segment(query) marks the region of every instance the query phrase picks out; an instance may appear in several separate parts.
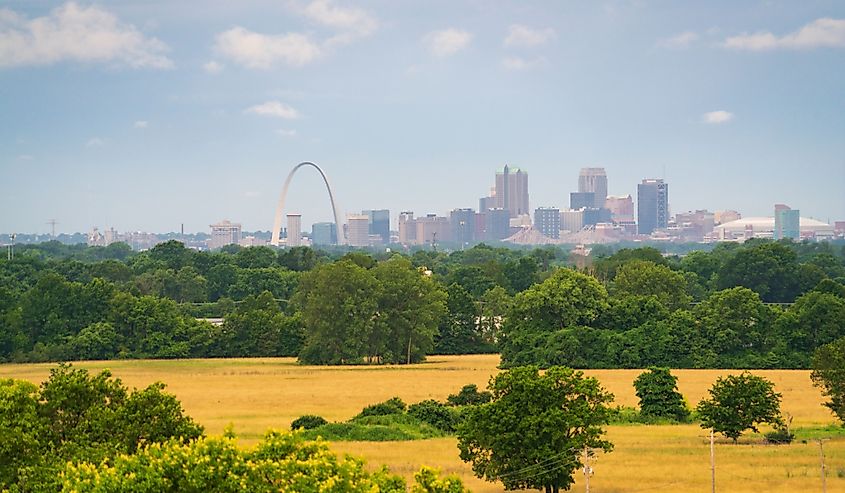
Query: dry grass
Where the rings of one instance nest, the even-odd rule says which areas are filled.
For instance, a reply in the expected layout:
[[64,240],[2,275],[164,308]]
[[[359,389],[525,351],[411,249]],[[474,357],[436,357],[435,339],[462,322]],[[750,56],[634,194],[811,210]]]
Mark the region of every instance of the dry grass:
[[[293,359],[269,359],[85,362],[77,365],[94,370],[109,368],[130,387],[141,387],[155,381],[164,381],[183,403],[187,412],[214,434],[232,422],[245,444],[253,443],[269,428],[287,428],[292,420],[303,414],[319,414],[330,420],[346,420],[366,405],[397,395],[410,404],[428,398],[442,400],[468,382],[483,386],[497,370],[498,356],[484,356],[432,357],[428,363],[406,367],[317,367],[297,365]],[[668,491],[710,491],[709,450],[704,430],[695,425],[678,426],[612,426],[607,433],[616,446],[614,453],[599,456],[591,483],[594,492]],[[761,445],[757,439],[735,445],[721,440],[716,446],[718,491],[749,492],[820,491],[818,445],[813,442],[779,447]],[[501,485],[475,479],[468,466],[459,460],[454,438],[407,442],[344,442],[331,444],[335,450],[364,456],[373,465],[385,463],[395,471],[409,477],[422,463],[459,474],[475,492],[501,492]],[[821,404],[821,394],[810,383],[808,371],[754,371],[772,380],[783,395],[783,410],[794,416],[793,427],[825,425],[835,421]],[[631,384],[640,370],[592,370],[585,373],[598,378],[606,388],[615,394],[617,403],[634,406],[638,403]],[[691,404],[701,399],[717,376],[732,373],[724,370],[676,370],[680,390]],[[845,491],[845,440],[841,437],[825,444],[828,469],[827,492]],[[45,380],[52,365],[0,365],[0,378],[11,377],[38,382]],[[584,487],[577,483],[575,492]]]

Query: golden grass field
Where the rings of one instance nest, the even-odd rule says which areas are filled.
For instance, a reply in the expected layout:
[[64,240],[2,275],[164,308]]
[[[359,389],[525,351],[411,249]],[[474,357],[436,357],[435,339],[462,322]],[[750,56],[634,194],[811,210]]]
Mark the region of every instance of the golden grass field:
[[[93,370],[108,368],[129,387],[141,387],[160,380],[181,400],[188,414],[204,425],[210,434],[219,434],[231,422],[245,446],[256,442],[268,428],[288,428],[291,421],[302,414],[319,414],[330,420],[345,420],[358,413],[362,407],[397,395],[410,404],[429,398],[442,400],[468,382],[484,387],[491,376],[497,373],[498,355],[434,356],[425,363],[404,367],[388,366],[317,367],[298,365],[292,358],[262,359],[84,362],[76,365]],[[612,453],[598,456],[590,483],[593,492],[710,492],[709,446],[706,431],[695,425],[665,426],[610,426],[607,434],[616,447]],[[812,442],[780,446],[763,445],[758,437],[748,437],[736,445],[724,440],[717,441],[717,491],[744,492],[821,492],[818,443]],[[503,492],[502,485],[474,479],[470,468],[459,460],[455,438],[405,442],[332,442],[334,450],[365,457],[372,467],[385,463],[395,472],[410,477],[422,464],[460,475],[474,493]],[[782,410],[794,417],[793,428],[830,425],[836,421],[822,403],[822,395],[810,382],[809,371],[760,370],[752,372],[772,380],[783,397]],[[616,404],[636,406],[637,402],[632,383],[640,370],[589,370],[584,373],[598,378],[616,397]],[[727,370],[676,370],[681,393],[694,405],[703,397],[717,376],[732,373]],[[828,473],[827,492],[845,492],[845,436],[824,443]],[[0,378],[17,378],[39,383],[48,376],[51,364],[0,365]],[[572,490],[583,491],[583,484],[579,480]]]

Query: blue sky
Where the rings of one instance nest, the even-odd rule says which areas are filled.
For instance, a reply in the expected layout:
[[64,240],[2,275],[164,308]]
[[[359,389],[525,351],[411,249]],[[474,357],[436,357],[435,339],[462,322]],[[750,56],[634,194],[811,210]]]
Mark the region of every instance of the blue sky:
[[[245,230],[270,229],[279,192],[289,169],[302,160],[316,161],[328,173],[343,213],[378,208],[426,213],[478,206],[478,198],[488,193],[495,169],[508,162],[529,171],[531,206],[566,206],[581,166],[605,166],[611,194],[634,194],[641,178],[664,177],[669,182],[671,211],[737,209],[745,215],[771,215],[772,205],[780,201],[822,220],[845,220],[845,1],[617,1],[549,2],[344,0],[138,1],[64,2],[0,1],[0,231],[48,232],[46,221],[55,217],[60,231],[87,231],[92,227],[156,231],[208,231],[208,224],[225,218],[243,223]],[[328,200],[317,173],[305,168],[295,177],[287,209],[303,214],[303,226],[332,218]]]

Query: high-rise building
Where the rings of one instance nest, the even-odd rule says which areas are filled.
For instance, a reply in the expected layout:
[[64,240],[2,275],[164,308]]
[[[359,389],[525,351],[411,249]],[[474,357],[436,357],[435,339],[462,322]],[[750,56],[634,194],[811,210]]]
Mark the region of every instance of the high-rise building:
[[451,241],[450,232],[450,223],[448,218],[431,214],[425,216],[416,218],[416,239],[415,243],[419,245],[434,245],[439,243]]
[[570,209],[566,210],[560,211],[560,228],[562,231],[575,232],[580,231],[583,226],[584,209],[574,210]]
[[552,207],[541,207],[534,210],[534,227],[541,232],[540,233],[549,238],[558,239],[560,236],[560,220],[561,218],[560,209]]
[[570,192],[570,209],[574,210],[588,208],[594,208],[595,200],[595,192],[582,192]]
[[405,245],[416,244],[416,222],[413,211],[402,211],[399,215],[398,223],[399,243]]
[[390,215],[389,210],[385,209],[380,210],[369,210],[363,211],[363,214],[368,215],[369,219],[369,234],[374,235],[379,235],[382,239],[382,243],[386,244],[390,244]]
[[[604,208],[608,189],[607,180],[607,176],[604,168],[598,167],[589,167],[587,168],[582,168],[579,173],[578,192],[592,192],[594,195],[594,202],[588,207],[599,209]],[[577,207],[571,206],[573,209]]]
[[214,250],[230,244],[238,244],[241,239],[241,224],[232,222],[225,220],[218,223],[210,225],[211,231],[211,237],[208,242],[209,249]]
[[355,247],[365,247],[370,246],[369,231],[369,216],[365,215],[349,214],[347,217],[347,239],[348,245]]
[[473,243],[475,238],[475,220],[476,214],[474,210],[470,208],[463,208],[461,209],[455,209],[450,212],[451,235],[452,241],[458,244],[462,247]]
[[337,231],[335,223],[331,222],[320,222],[312,225],[312,230],[311,239],[313,245],[333,245],[337,244]]
[[286,245],[289,247],[301,246],[302,242],[301,240],[302,236],[301,231],[301,214],[291,213],[287,213],[287,236]]
[[605,203],[605,207],[610,211],[612,221],[620,223],[634,221],[634,207],[633,200],[630,194],[625,196],[607,196]]
[[644,179],[637,189],[638,201],[638,205],[637,209],[638,233],[644,235],[651,234],[654,230],[659,229],[666,228],[668,224],[669,213],[668,196],[668,183],[665,183],[663,179]]
[[505,165],[502,170],[496,173],[495,182],[495,208],[506,209],[509,213],[510,217],[515,217],[525,214],[530,214],[529,206],[528,183],[528,176],[526,171]]
[[510,237],[510,216],[509,211],[499,208],[494,209],[488,209],[485,214],[485,221],[487,233],[487,238],[485,239],[496,241]]
[[776,240],[788,238],[791,239],[800,239],[800,211],[796,209],[792,209],[786,205],[782,204],[775,204],[774,220],[775,224],[773,237]]

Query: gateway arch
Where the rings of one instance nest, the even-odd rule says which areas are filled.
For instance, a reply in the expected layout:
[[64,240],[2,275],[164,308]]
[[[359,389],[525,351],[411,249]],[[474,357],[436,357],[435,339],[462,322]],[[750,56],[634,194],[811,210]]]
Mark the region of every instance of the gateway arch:
[[288,191],[293,177],[298,170],[305,166],[310,166],[316,169],[321,176],[326,186],[331,204],[334,217],[338,244],[345,244],[345,238],[343,233],[342,224],[335,202],[330,184],[326,175],[320,167],[311,162],[301,162],[290,172],[284,184],[278,204],[275,213],[274,225],[271,236],[271,245],[278,246],[280,242],[280,235],[283,217],[283,211]]

